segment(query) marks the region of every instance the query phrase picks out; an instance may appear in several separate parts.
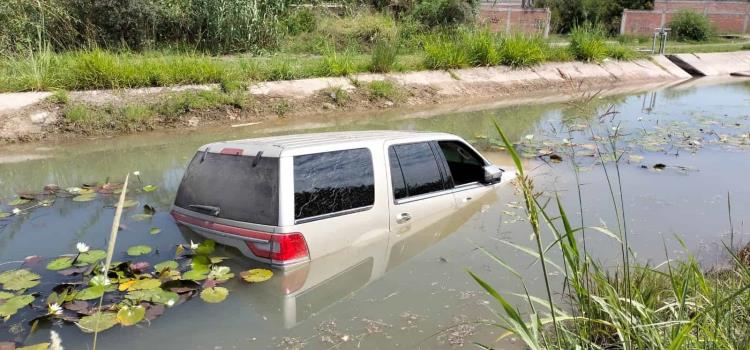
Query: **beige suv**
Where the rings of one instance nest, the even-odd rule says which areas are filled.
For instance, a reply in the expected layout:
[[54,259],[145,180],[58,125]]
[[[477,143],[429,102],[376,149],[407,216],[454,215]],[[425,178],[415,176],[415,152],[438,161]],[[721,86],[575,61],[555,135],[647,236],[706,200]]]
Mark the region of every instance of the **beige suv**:
[[451,134],[390,131],[364,131],[292,135],[213,143],[200,147],[184,174],[172,210],[172,215],[176,221],[202,236],[239,249],[245,256],[279,267],[287,267],[325,256],[384,237],[405,237],[421,231],[480,197],[500,182],[503,170],[491,164],[460,137]]

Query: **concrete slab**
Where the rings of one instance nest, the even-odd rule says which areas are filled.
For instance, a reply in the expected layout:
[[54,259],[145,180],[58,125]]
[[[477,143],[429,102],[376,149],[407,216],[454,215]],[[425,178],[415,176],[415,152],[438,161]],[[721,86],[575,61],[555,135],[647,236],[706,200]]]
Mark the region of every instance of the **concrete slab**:
[[707,76],[728,75],[734,72],[750,70],[750,51],[740,51],[736,52],[716,53],[682,54],[671,55],[678,60],[678,65],[682,63],[693,69],[700,74]]
[[10,93],[0,94],[0,112],[5,112],[17,110],[38,103],[52,95],[52,92],[23,92],[21,93]]
[[665,56],[661,55],[656,55],[651,57],[651,60],[657,65],[668,72],[672,75],[679,78],[691,78],[692,76],[671,61]]
[[301,99],[312,95],[319,91],[333,87],[340,87],[344,89],[350,90],[355,88],[349,79],[345,78],[312,78],[312,79],[266,82],[257,84],[250,87],[249,90],[252,94]]

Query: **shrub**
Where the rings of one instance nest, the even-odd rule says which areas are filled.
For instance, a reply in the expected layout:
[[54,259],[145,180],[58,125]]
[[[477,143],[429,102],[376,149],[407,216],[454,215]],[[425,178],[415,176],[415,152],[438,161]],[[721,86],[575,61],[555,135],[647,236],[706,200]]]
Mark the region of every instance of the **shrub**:
[[352,53],[347,50],[344,53],[340,54],[333,50],[325,55],[321,67],[320,74],[324,76],[342,76],[351,74],[356,71]]
[[290,13],[286,18],[284,22],[287,32],[291,35],[298,35],[302,33],[308,33],[314,31],[318,25],[318,20],[316,15],[309,7],[302,7]]
[[669,23],[669,27],[672,29],[672,33],[678,40],[701,41],[708,41],[712,35],[712,30],[711,25],[707,17],[689,10],[681,10],[675,15]]
[[429,69],[441,70],[468,67],[470,63],[468,53],[465,49],[465,46],[460,44],[459,40],[453,36],[447,35],[437,35],[429,38],[424,43],[424,47],[425,59],[424,64]]
[[463,42],[467,47],[468,54],[471,65],[476,66],[487,66],[496,65],[501,61],[500,53],[498,49],[497,40],[496,36],[485,29],[480,30],[463,32]]
[[120,109],[120,113],[119,113],[126,122],[138,122],[147,121],[151,119],[156,114],[150,107],[142,105],[128,105]]
[[411,10],[411,16],[418,21],[429,27],[450,26],[469,23],[474,20],[475,9],[479,2],[478,0],[422,0]]
[[597,62],[603,60],[607,55],[607,45],[606,45],[604,32],[600,28],[589,26],[582,26],[572,29],[570,36],[570,49],[572,54],[576,59],[589,62],[593,61]]
[[385,73],[391,71],[396,61],[398,50],[397,46],[393,41],[384,39],[378,41],[374,47],[372,53],[371,57],[370,72]]
[[746,44],[742,46],[741,50],[750,50],[750,44]]
[[[398,36],[398,24],[392,16],[384,13],[373,13],[365,11],[361,11],[352,16],[328,16],[322,18],[317,30],[308,36],[303,35],[299,38],[308,41],[307,45],[317,46],[317,51],[324,53],[332,47],[337,50],[357,49],[368,51],[381,40],[395,40]],[[303,47],[304,44],[297,44]]]
[[503,40],[500,52],[501,60],[502,64],[514,67],[527,67],[536,65],[542,63],[546,57],[546,44],[539,37],[528,37],[521,34],[516,34]]

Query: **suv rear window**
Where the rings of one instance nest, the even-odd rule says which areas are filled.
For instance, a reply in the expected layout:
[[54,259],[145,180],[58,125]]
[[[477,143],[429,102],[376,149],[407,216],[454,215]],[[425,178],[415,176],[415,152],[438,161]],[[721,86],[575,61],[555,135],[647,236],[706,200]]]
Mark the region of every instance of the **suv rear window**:
[[296,156],[294,158],[295,220],[310,221],[305,219],[335,213],[352,209],[368,207],[374,204],[374,178],[372,157],[369,149],[355,149]]
[[203,213],[207,212],[205,207],[215,207],[219,209],[217,217],[226,219],[272,226],[278,225],[278,203],[279,159],[271,157],[261,157],[255,165],[256,156],[243,156],[202,152],[198,152],[188,166],[176,196],[175,205],[185,209]]

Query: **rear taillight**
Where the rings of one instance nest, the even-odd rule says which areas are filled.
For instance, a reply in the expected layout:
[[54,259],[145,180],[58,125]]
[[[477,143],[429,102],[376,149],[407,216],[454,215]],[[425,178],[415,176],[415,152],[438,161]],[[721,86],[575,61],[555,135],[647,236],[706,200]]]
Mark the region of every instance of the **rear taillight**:
[[247,245],[256,256],[262,257],[270,259],[273,264],[287,264],[304,260],[309,259],[309,251],[304,236],[300,233],[290,233],[288,234],[272,234],[270,240],[270,244],[266,243],[247,242]]

